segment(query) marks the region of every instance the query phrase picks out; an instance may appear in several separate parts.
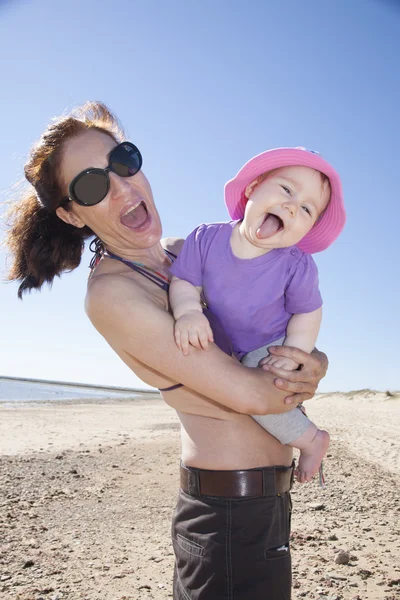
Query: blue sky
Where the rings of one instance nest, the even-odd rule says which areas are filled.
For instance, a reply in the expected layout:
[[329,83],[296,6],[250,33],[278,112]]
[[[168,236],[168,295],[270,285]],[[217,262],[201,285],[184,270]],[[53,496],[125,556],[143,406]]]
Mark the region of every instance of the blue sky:
[[[103,100],[120,117],[129,139],[139,146],[145,159],[143,169],[150,180],[163,222],[165,235],[185,236],[198,223],[227,220],[222,187],[250,157],[271,147],[300,145],[320,151],[342,175],[348,219],[345,231],[331,249],[316,255],[324,304],[324,318],[318,344],[330,357],[330,371],[320,387],[322,391],[347,390],[368,387],[383,389],[400,389],[399,350],[399,271],[397,262],[400,219],[399,178],[400,100],[400,8],[388,0],[284,0],[145,0],[114,0],[113,4],[100,0],[16,0],[0,3],[0,53],[2,57],[0,175],[1,200],[9,198],[9,188],[22,177],[23,165],[30,147],[39,136],[51,117],[89,99]],[[126,386],[142,385],[95,331],[84,314],[83,303],[90,253],[85,251],[81,267],[54,282],[53,287],[17,300],[17,284],[0,282],[0,374]],[[4,281],[5,252],[0,253],[0,265]]]

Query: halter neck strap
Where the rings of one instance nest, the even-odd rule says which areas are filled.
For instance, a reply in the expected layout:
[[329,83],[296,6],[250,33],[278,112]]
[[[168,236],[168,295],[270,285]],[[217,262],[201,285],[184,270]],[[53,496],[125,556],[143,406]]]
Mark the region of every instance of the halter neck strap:
[[[157,285],[159,287],[165,291],[168,291],[170,283],[161,278],[158,273],[147,270],[141,266],[133,262],[118,256],[112,253],[107,250],[105,250],[103,255],[105,256],[119,261],[126,265],[136,272],[140,274]],[[173,261],[176,257],[175,255],[164,249],[165,254]]]
[[[170,283],[162,278],[157,272],[152,272],[151,270],[147,270],[144,266],[139,265],[132,261],[122,258],[106,249],[104,247],[101,241],[97,238],[90,243],[90,248],[95,254],[90,263],[90,267],[93,271],[94,268],[103,257],[107,257],[121,262],[143,276],[165,291],[168,291]],[[176,254],[164,249],[165,253],[172,262],[177,258]],[[94,250],[92,247],[93,244]]]

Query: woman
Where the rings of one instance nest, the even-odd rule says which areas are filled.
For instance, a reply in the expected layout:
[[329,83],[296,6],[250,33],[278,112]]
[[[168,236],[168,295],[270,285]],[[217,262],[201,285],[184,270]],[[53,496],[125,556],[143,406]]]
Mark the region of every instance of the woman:
[[[145,382],[160,389],[166,402],[176,410],[182,425],[181,489],[173,522],[173,542],[176,559],[174,578],[174,599],[264,598],[284,600],[290,598],[291,576],[289,542],[290,522],[290,490],[293,472],[291,450],[269,435],[248,415],[284,412],[293,408],[297,402],[311,398],[327,366],[326,356],[316,351],[311,356],[293,348],[278,348],[274,351],[304,364],[299,372],[247,368],[213,344],[207,352],[191,348],[188,356],[183,356],[175,345],[168,296],[169,268],[180,248],[181,240],[171,239],[161,240],[162,229],[150,186],[141,169],[141,154],[133,144],[127,142],[114,116],[101,103],[88,103],[70,115],[52,122],[32,151],[25,168],[25,175],[32,187],[12,208],[8,244],[14,262],[8,278],[20,281],[19,295],[53,280],[56,275],[79,266],[85,238],[96,235],[96,254],[86,296],[86,311],[93,324],[124,362]],[[222,348],[226,342],[217,325],[213,331]],[[284,402],[288,393],[294,393],[289,404]]]

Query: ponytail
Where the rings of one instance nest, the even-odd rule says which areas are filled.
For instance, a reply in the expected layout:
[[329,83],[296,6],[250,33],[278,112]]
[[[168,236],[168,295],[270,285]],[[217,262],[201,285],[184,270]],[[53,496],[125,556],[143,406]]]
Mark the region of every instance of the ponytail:
[[40,289],[44,283],[52,284],[55,277],[66,271],[70,271],[79,266],[84,246],[84,240],[94,234],[88,227],[80,229],[66,223],[59,218],[55,212],[50,212],[41,205],[35,192],[29,191],[18,202],[14,204],[8,215],[10,226],[6,240],[8,247],[13,258],[13,263],[8,274],[8,280],[15,280],[22,281],[17,292],[20,299],[25,292],[29,292],[33,289]]

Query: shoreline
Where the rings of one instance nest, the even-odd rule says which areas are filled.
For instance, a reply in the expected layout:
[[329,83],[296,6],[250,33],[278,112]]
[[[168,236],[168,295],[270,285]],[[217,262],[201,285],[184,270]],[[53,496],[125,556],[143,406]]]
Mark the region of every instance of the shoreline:
[[131,394],[137,394],[142,395],[148,393],[153,394],[158,392],[155,388],[132,388],[121,386],[111,386],[96,384],[53,380],[39,379],[24,377],[8,376],[0,375],[0,385],[2,382],[25,383],[39,384],[45,386],[73,387],[78,388],[87,388],[113,392],[128,392]]

